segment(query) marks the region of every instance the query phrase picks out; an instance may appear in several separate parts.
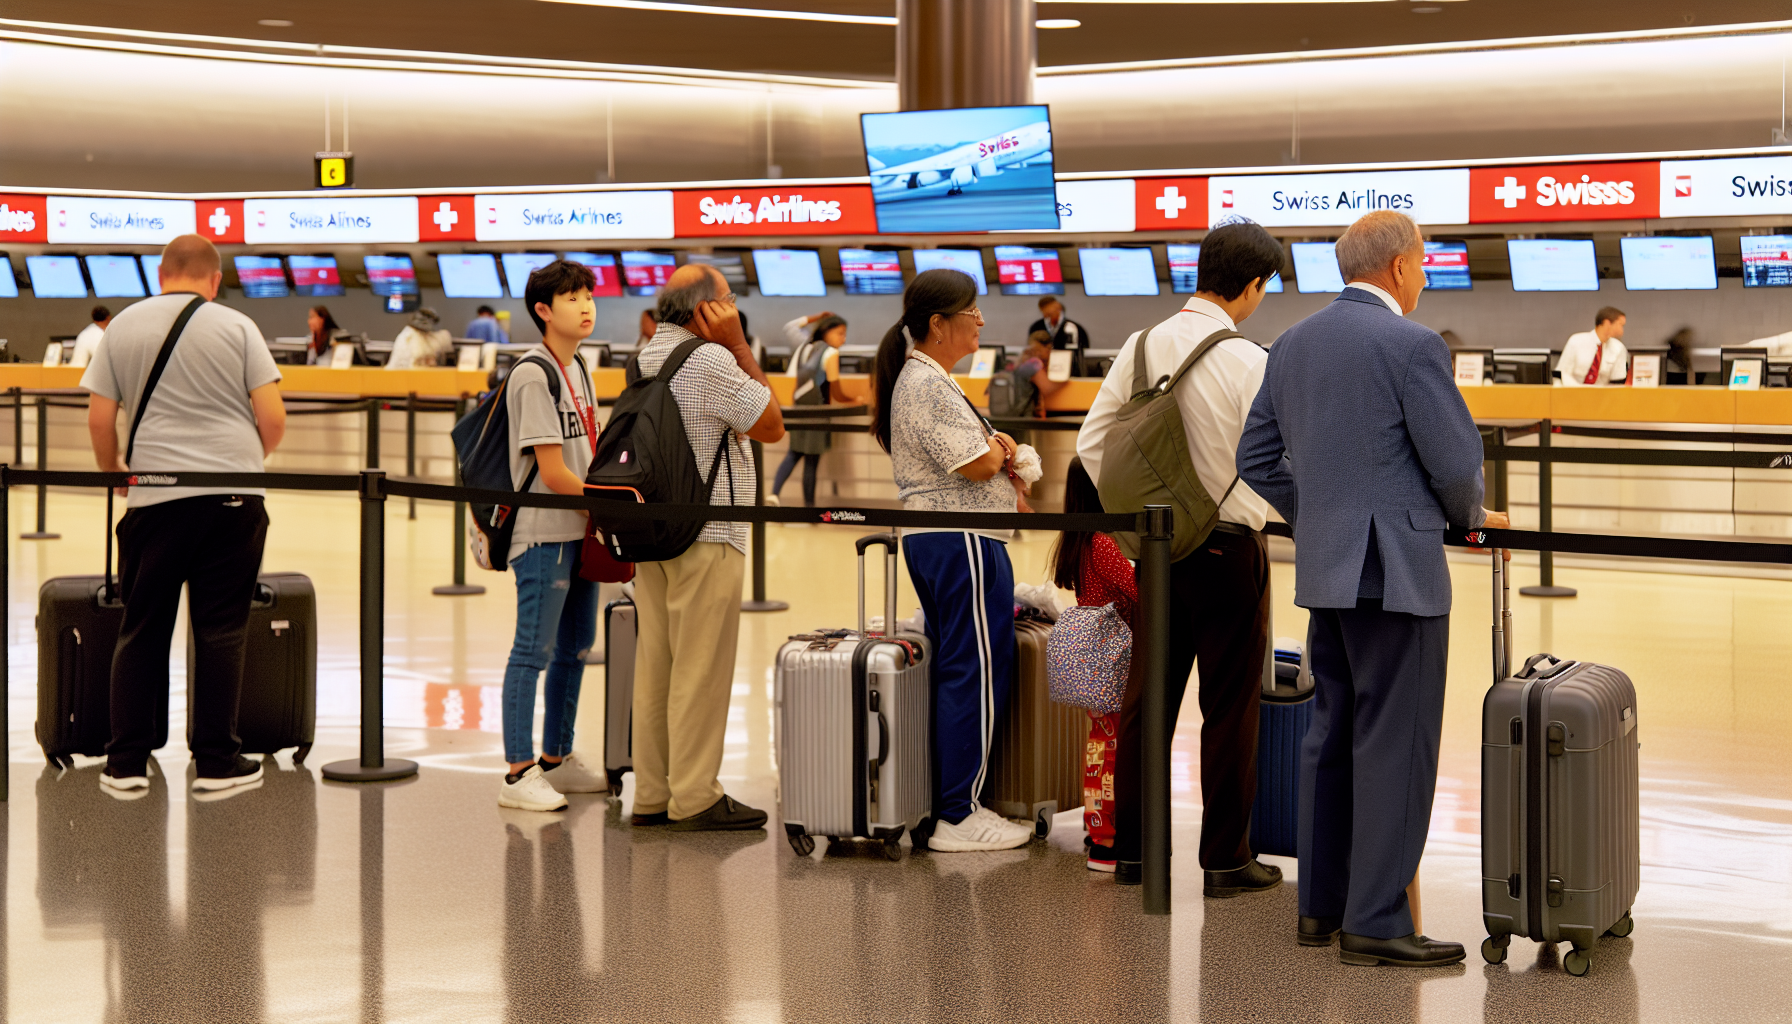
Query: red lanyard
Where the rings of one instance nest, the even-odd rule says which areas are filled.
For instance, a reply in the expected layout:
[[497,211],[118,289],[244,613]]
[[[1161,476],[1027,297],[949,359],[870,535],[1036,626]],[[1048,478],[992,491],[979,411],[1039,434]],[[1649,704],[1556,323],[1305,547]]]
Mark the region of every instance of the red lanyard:
[[578,415],[586,430],[587,439],[595,456],[596,452],[595,445],[596,439],[595,416],[593,410],[588,407],[579,391],[571,381],[565,365],[556,358],[555,362],[559,366]]

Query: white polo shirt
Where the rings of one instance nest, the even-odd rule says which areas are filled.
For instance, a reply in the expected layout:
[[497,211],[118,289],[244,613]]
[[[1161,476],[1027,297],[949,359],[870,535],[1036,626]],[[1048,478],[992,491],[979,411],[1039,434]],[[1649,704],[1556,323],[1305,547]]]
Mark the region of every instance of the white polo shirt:
[[[1591,369],[1595,353],[1600,347],[1597,334],[1591,330],[1570,336],[1566,342],[1557,367],[1561,374],[1560,385],[1566,387],[1585,386],[1585,378]],[[1628,354],[1626,346],[1618,339],[1610,338],[1604,344],[1599,377],[1594,386],[1621,385],[1628,379]]]

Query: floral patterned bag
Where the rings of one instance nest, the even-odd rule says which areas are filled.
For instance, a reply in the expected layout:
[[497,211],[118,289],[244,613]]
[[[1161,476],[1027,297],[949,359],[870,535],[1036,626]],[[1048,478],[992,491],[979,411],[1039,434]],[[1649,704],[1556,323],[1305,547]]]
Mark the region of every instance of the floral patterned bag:
[[1100,606],[1076,606],[1064,610],[1047,640],[1047,671],[1049,692],[1052,700],[1064,704],[1084,708],[1099,714],[1110,714],[1120,710],[1132,654],[1132,632],[1112,603]]

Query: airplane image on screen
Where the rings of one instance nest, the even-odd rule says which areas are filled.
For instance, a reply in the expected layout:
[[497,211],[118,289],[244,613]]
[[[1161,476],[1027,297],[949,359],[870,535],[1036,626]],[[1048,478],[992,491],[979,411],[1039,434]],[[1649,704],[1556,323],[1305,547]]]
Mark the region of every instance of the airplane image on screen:
[[889,167],[875,157],[868,156],[875,199],[886,201],[920,195],[923,189],[936,194],[944,184],[944,195],[959,195],[965,186],[985,178],[1000,175],[1004,169],[1017,168],[1042,155],[1050,159],[1051,143],[1049,122],[1040,121],[982,140],[964,144],[934,155]]

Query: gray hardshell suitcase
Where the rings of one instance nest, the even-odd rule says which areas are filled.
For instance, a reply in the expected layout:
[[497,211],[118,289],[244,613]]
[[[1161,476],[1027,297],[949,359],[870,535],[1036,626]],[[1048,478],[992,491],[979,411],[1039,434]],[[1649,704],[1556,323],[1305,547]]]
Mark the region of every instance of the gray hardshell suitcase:
[[1576,977],[1588,972],[1593,944],[1604,935],[1624,937],[1634,929],[1630,913],[1640,885],[1640,854],[1637,704],[1633,683],[1623,672],[1607,666],[1534,654],[1516,674],[1510,673],[1511,623],[1504,562],[1498,550],[1494,551],[1494,684],[1484,700],[1482,781],[1483,909],[1488,936],[1481,949],[1488,963],[1504,962],[1513,934],[1548,943],[1572,942],[1574,949],[1563,958],[1563,968]]
[[637,609],[631,598],[612,601],[604,609],[605,673],[604,764],[612,793],[620,794],[624,775],[632,770],[632,708],[637,630]]
[[859,630],[834,629],[793,637],[779,651],[775,670],[776,745],[779,761],[781,813],[789,842],[800,857],[813,853],[815,835],[879,839],[889,860],[901,859],[900,837],[908,830],[917,849],[925,847],[931,800],[931,650],[923,635],[870,633],[865,626],[865,549],[878,544],[886,550],[886,630],[896,622],[897,539],[888,533],[859,538]]

